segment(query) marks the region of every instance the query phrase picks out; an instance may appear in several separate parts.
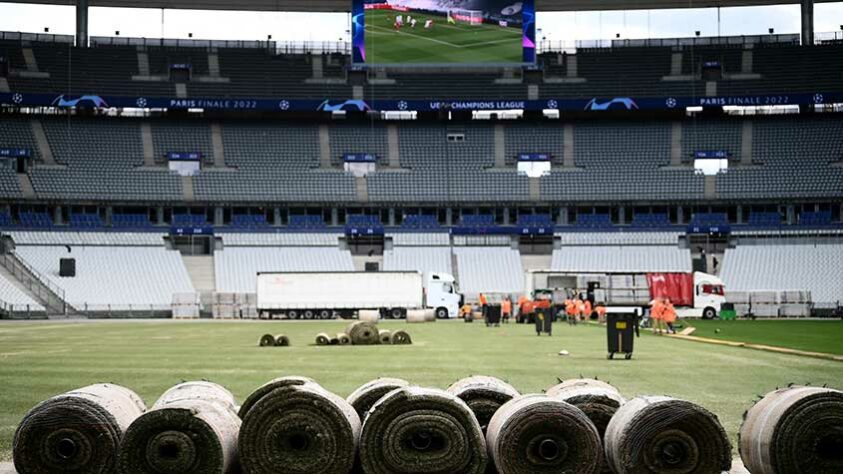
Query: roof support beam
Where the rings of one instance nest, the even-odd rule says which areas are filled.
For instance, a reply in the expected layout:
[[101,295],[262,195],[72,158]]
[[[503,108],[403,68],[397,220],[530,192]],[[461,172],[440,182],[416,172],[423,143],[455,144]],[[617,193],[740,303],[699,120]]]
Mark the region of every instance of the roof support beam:
[[811,45],[814,41],[814,0],[801,0],[801,27],[802,45]]
[[76,46],[82,48],[88,48],[88,0],[76,0]]

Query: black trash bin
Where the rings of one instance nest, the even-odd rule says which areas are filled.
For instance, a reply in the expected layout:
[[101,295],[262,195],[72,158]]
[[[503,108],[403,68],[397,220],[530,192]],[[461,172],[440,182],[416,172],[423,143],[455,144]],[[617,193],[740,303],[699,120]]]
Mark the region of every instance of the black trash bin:
[[535,326],[538,337],[544,332],[552,336],[552,330],[553,316],[550,308],[536,308],[534,314]]
[[485,318],[486,326],[496,325],[495,326],[500,325],[501,319],[501,306],[495,305],[487,305],[486,309]]
[[614,355],[618,353],[624,353],[626,359],[631,359],[634,347],[634,338],[640,336],[639,329],[639,316],[635,313],[607,313],[607,325],[608,359],[613,359]]

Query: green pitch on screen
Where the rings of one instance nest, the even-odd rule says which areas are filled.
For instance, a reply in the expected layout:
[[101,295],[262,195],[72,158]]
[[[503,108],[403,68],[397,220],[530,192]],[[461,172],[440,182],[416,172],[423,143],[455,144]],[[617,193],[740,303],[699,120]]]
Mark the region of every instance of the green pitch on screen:
[[[370,10],[366,12],[365,44],[366,48],[366,64],[425,63],[523,63],[523,33],[521,29],[487,24],[473,26],[463,23],[449,24],[445,16],[409,13],[418,22],[413,29],[407,22],[397,31],[393,28],[395,17],[399,12]],[[429,18],[435,22],[432,28],[425,30],[424,25]],[[401,13],[406,20],[407,13]]]

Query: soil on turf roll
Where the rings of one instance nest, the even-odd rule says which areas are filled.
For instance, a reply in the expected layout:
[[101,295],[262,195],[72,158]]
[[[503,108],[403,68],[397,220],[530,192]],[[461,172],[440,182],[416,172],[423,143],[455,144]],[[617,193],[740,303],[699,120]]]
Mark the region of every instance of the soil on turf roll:
[[316,383],[308,382],[301,384],[291,384],[277,387],[259,399],[244,416],[239,441],[239,453],[243,471],[247,473],[348,473],[353,466],[361,423],[353,407],[343,399],[327,391]]
[[365,416],[374,404],[385,395],[393,390],[409,386],[408,382],[402,379],[394,378],[379,378],[366,383],[358,388],[345,399],[353,406],[361,421],[365,422]]
[[391,344],[396,345],[404,345],[413,344],[409,334],[402,330],[397,330],[392,333],[391,338]]
[[502,474],[555,473],[568,472],[582,474],[598,474],[602,455],[600,438],[595,427],[583,412],[574,406],[556,398],[535,394],[517,397],[503,405],[491,419],[487,433],[487,444],[498,472]]
[[467,403],[475,415],[485,435],[490,420],[495,413],[503,404],[520,395],[518,391],[509,384],[495,377],[483,376],[472,376],[460,380],[451,385],[447,390]]
[[379,330],[379,336],[380,344],[387,344],[385,345],[391,344],[391,338],[392,332],[388,330]]
[[302,385],[308,383],[316,383],[313,379],[301,376],[284,376],[272,380],[259,387],[249,395],[240,407],[238,411],[238,416],[242,419],[244,419],[249,410],[262,398],[277,388],[293,385]]
[[274,336],[270,334],[263,334],[259,340],[259,346],[262,347],[274,346],[276,344],[276,340]]
[[350,337],[352,345],[373,345],[379,343],[379,335],[376,323],[365,321],[358,321],[348,325],[345,332]]
[[337,333],[335,337],[336,340],[338,345],[348,345],[352,344],[352,340],[347,333]]
[[606,456],[610,466],[616,474],[672,474],[676,473],[691,474],[720,473],[731,469],[731,444],[716,416],[707,410],[690,402],[667,397],[645,396],[630,400],[619,409],[608,425],[604,439]]
[[316,335],[315,341],[317,345],[329,345],[331,342],[331,338],[328,334],[324,333],[320,333]]
[[280,334],[274,338],[274,345],[277,346],[281,346],[285,347],[290,345],[289,339],[287,335],[281,334]]
[[768,393],[746,413],[739,434],[739,450],[745,466],[752,474],[843,473],[843,392],[832,389],[816,387],[793,386]]
[[[596,427],[601,440],[603,440],[609,422],[619,407],[626,402],[616,388],[609,384],[595,379],[572,379],[561,383],[547,390],[547,395],[567,402],[581,409]],[[610,473],[611,471],[605,458],[600,469],[604,473]]]
[[170,389],[161,396],[151,410],[140,417],[129,427],[121,444],[118,471],[123,474],[171,473],[200,474],[210,473],[217,474],[235,473],[238,469],[237,454],[237,439],[241,423],[236,411],[236,403],[230,392],[221,386],[208,382],[186,382]]
[[479,425],[467,404],[458,398],[442,390],[416,387],[406,387],[391,391],[375,403],[368,413],[361,434],[359,454],[363,468],[367,474],[444,473],[480,474],[485,471],[487,463],[486,445]]
[[144,403],[134,392],[123,387],[111,384],[98,384],[67,392],[39,403],[25,415],[15,433],[12,446],[15,469],[21,474],[45,474],[71,472],[100,473],[114,473],[120,440],[133,421],[146,410]]

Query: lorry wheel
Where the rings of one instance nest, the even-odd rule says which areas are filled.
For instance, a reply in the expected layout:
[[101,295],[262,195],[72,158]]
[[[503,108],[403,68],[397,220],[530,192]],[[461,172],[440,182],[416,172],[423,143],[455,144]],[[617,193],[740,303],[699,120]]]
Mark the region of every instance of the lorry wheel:
[[306,310],[303,315],[304,317],[304,319],[310,320],[314,319],[315,314],[314,311],[310,310]]
[[437,319],[448,319],[449,317],[449,313],[447,309],[448,308],[441,307],[436,309],[436,311],[435,315]]
[[394,308],[390,310],[390,315],[391,319],[396,319],[394,320],[402,319],[402,310],[399,308]]
[[704,309],[702,318],[708,320],[715,319],[717,315],[717,314],[714,308],[708,307]]
[[326,310],[321,310],[319,313],[319,315],[320,319],[327,320],[332,318],[332,314],[330,311]]
[[294,320],[299,319],[299,315],[297,311],[293,310],[289,311],[288,310],[287,315],[288,319],[290,319]]

